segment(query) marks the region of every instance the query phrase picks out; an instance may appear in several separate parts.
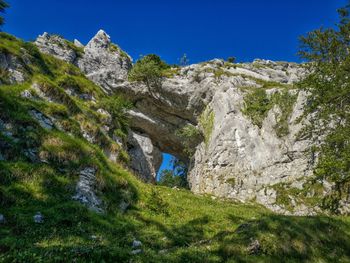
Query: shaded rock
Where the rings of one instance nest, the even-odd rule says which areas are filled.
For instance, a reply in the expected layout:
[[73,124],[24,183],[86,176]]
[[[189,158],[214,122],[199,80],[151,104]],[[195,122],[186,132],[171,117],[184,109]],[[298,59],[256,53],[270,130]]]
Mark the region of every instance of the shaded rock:
[[[27,77],[24,72],[25,72],[25,70],[22,64],[19,59],[15,56],[11,54],[5,53],[0,53],[0,69],[5,72],[6,72],[5,78],[10,84],[21,83],[25,81]],[[0,83],[1,85],[1,80]]]
[[130,131],[128,137],[128,141],[129,147],[128,152],[131,159],[131,163],[130,165],[133,170],[138,174],[141,179],[147,182],[154,182],[159,168],[161,164],[162,160],[162,155],[158,148],[154,146],[152,142],[148,136],[144,134],[141,134],[136,132]]
[[132,254],[134,255],[142,253],[142,250],[140,249],[135,249],[137,250],[132,250],[131,253]]
[[119,206],[119,210],[123,213],[125,213],[129,207],[131,205],[127,202],[125,202],[124,200],[120,202]]
[[44,223],[44,216],[40,213],[42,212],[37,212],[33,217],[34,222],[38,224],[40,224]]
[[133,240],[132,247],[134,248],[141,247],[142,246],[142,242],[138,240]]
[[51,120],[51,119],[47,117],[42,113],[36,110],[30,110],[29,112],[31,116],[39,122],[40,126],[44,128],[49,130],[53,129],[54,125],[54,124]]
[[248,245],[247,250],[249,254],[257,254],[259,253],[261,248],[260,243],[257,239],[251,239],[251,243]]
[[4,215],[2,214],[0,214],[0,224],[5,224],[6,223],[6,219]]
[[77,201],[85,205],[90,209],[98,213],[102,213],[103,211],[102,206],[102,202],[98,197],[96,194],[96,169],[91,167],[88,167],[80,171],[79,176],[79,180],[76,187],[76,192],[74,196],[72,198]]
[[21,97],[24,98],[32,98],[33,96],[30,92],[29,90],[25,90],[21,92]]

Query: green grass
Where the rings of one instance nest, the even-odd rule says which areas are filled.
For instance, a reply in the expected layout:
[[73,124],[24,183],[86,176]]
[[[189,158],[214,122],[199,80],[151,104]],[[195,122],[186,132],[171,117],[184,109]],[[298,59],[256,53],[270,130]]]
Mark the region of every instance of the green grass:
[[[245,204],[215,199],[209,196],[195,195],[189,191],[145,184],[140,181],[120,163],[109,162],[100,147],[119,148],[111,143],[109,135],[99,132],[105,120],[96,112],[97,107],[108,107],[116,119],[115,126],[127,125],[122,114],[122,105],[112,96],[108,100],[100,90],[83,76],[77,68],[38,52],[37,48],[6,35],[0,34],[0,45],[13,55],[21,55],[19,48],[24,48],[30,53],[34,63],[27,68],[28,81],[20,85],[0,85],[0,119],[12,125],[11,137],[0,132],[0,151],[8,161],[0,161],[0,212],[8,221],[0,226],[0,262],[196,262],[334,262],[350,262],[350,217],[293,217],[276,215],[253,203]],[[106,213],[96,214],[72,199],[81,168],[94,167],[97,171],[96,178],[97,182],[96,191],[103,202]],[[39,110],[62,124],[62,129],[45,130],[27,113],[33,109]],[[30,90],[33,82],[39,83],[46,95],[54,98],[55,102],[39,99],[26,99],[19,96],[23,90]],[[208,107],[199,120],[203,129],[206,143],[210,140],[215,115]],[[97,101],[96,105],[64,92],[71,87],[77,92],[93,94]],[[98,142],[91,145],[81,134],[82,127],[97,134]],[[131,255],[133,239],[142,241],[142,254]],[[27,149],[36,149],[40,158],[46,162],[31,161],[26,154]],[[247,249],[252,240],[258,240],[262,248],[252,255]],[[45,216],[44,224],[34,224],[33,215],[39,211]],[[130,205],[126,212],[120,211],[119,207],[122,201]],[[111,132],[125,135],[121,127],[115,127]],[[120,158],[127,162],[127,153],[120,151]],[[196,130],[188,129],[190,135]]]

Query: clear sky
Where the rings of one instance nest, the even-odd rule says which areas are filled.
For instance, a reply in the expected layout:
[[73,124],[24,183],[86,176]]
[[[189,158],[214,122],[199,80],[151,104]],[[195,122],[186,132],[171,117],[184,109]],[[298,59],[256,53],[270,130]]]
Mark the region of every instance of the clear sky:
[[[34,40],[40,33],[46,32],[59,34],[70,40],[77,38],[85,45],[99,29],[103,29],[112,37],[112,41],[120,46],[136,60],[141,54],[156,53],[169,63],[177,63],[179,59],[185,52],[192,63],[218,58],[236,57],[238,61],[251,61],[256,58],[262,58],[274,60],[299,61],[296,54],[298,49],[298,37],[321,26],[327,27],[332,26],[337,22],[337,16],[336,9],[345,5],[347,0],[157,0],[54,0],[6,0],[11,6],[6,15],[6,23],[3,30],[26,40]],[[170,156],[165,154],[165,160],[161,169],[168,168]]]
[[322,25],[331,27],[337,20],[336,9],[344,5],[347,0],[133,0],[6,0],[11,6],[6,15],[6,23],[3,30],[26,40],[32,40],[45,31],[59,34],[71,40],[76,38],[85,44],[101,27],[109,34],[114,42],[118,44],[136,60],[140,54],[156,53],[169,63],[176,63],[185,52],[192,63],[216,58],[226,58],[233,55],[240,61],[250,61],[256,58],[263,58],[277,60],[299,61],[296,55],[298,44],[298,37],[303,34]]

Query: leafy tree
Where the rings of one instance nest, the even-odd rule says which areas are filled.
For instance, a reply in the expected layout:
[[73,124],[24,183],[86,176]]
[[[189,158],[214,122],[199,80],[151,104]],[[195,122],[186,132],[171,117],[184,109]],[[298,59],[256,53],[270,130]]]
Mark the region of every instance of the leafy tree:
[[[9,6],[4,0],[0,0],[0,13],[4,13],[6,8],[10,7]],[[0,26],[4,24],[4,19],[1,15],[0,18]]]
[[301,49],[299,53],[301,57],[308,60],[308,68],[311,73],[300,85],[311,94],[308,100],[308,104],[307,113],[312,113],[313,119],[308,131],[310,135],[314,138],[322,134],[328,134],[324,142],[318,149],[320,156],[319,161],[315,170],[316,179],[321,181],[326,180],[333,184],[331,192],[324,198],[322,203],[323,207],[328,209],[334,212],[338,212],[340,200],[349,198],[350,192],[350,83],[350,18],[349,14],[350,8],[350,3],[346,6],[338,10],[340,20],[335,28],[321,28],[313,31],[301,38]]
[[177,158],[172,158],[171,162],[172,162],[173,169],[166,169],[162,171],[160,175],[160,179],[158,183],[160,185],[171,187],[188,188],[187,177],[187,173],[188,171],[187,166],[184,162]]
[[227,62],[231,63],[235,63],[236,59],[235,57],[228,57],[227,60]]
[[154,54],[150,54],[143,57],[137,61],[129,73],[129,81],[139,81],[144,82],[147,87],[152,95],[155,95],[153,90],[157,90],[161,87],[162,77],[162,71],[171,67],[168,64],[161,60],[160,57]]

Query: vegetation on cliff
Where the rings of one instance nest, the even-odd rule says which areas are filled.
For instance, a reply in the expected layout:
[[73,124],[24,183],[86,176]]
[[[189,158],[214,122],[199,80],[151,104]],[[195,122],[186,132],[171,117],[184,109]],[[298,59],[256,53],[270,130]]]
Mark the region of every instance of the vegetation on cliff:
[[316,140],[320,136],[328,134],[322,144],[314,150],[320,154],[318,163],[315,172],[314,183],[327,181],[332,184],[331,190],[326,197],[322,199],[321,206],[333,212],[338,213],[342,200],[349,200],[350,196],[350,142],[349,138],[350,130],[350,82],[349,78],[350,66],[350,58],[349,54],[350,46],[350,15],[349,17],[350,4],[345,7],[338,10],[340,21],[335,28],[319,29],[311,32],[306,36],[301,38],[302,46],[300,53],[302,57],[312,62],[308,64],[311,74],[300,85],[310,93],[307,110],[306,114],[312,114],[312,122],[306,132],[312,138]]

